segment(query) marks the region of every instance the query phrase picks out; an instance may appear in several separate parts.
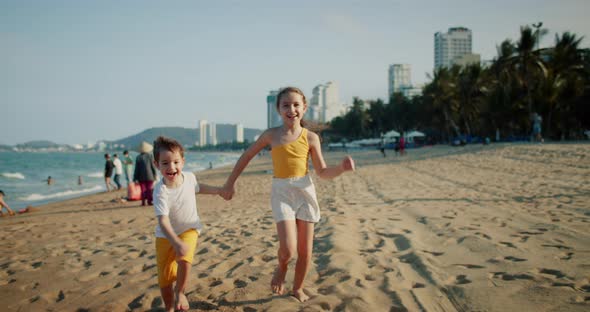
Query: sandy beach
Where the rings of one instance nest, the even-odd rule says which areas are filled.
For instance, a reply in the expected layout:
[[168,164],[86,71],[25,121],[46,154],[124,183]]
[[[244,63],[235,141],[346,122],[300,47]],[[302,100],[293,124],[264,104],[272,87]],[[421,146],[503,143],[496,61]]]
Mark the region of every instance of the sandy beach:
[[[391,150],[384,159],[378,151],[353,152],[358,171],[330,180],[315,179],[323,217],[316,227],[312,268],[306,279],[306,287],[312,299],[303,304],[288,295],[273,296],[269,287],[271,275],[276,266],[277,236],[269,205],[271,167],[268,155],[256,159],[238,180],[236,197],[228,203],[219,197],[198,195],[197,200],[204,229],[199,240],[187,295],[193,311],[590,311],[590,144],[507,145],[452,147],[443,146],[409,150],[406,157],[395,156]],[[0,311],[159,311],[163,308],[156,277],[154,238],[155,218],[153,208],[121,200],[126,194],[121,191],[88,196],[38,207],[39,211],[0,219]],[[196,173],[200,182],[215,185],[223,184],[231,167]],[[344,153],[325,153],[328,164],[337,164]],[[287,277],[287,288],[292,285],[293,262]]]

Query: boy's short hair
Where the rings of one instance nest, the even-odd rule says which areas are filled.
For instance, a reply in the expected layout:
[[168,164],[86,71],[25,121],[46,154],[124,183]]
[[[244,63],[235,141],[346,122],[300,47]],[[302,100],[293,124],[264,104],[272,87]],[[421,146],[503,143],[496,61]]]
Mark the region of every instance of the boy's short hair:
[[160,135],[154,142],[154,148],[153,152],[156,163],[159,161],[159,155],[161,151],[165,151],[178,152],[183,159],[184,157],[184,149],[182,145],[177,141],[171,138],[165,137]]
[[123,154],[126,155],[128,154],[128,150],[124,150]]
[[0,195],[5,196],[5,194],[1,189],[0,191]]
[[105,153],[104,156],[104,158],[108,158],[111,156],[107,153]]

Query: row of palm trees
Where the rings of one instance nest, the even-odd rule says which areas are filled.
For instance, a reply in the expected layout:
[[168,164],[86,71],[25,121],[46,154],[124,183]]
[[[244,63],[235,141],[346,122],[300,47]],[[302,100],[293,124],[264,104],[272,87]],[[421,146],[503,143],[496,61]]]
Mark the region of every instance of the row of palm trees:
[[590,128],[590,50],[579,47],[583,38],[569,32],[555,35],[555,46],[547,48],[538,48],[538,42],[548,32],[539,25],[521,27],[519,39],[514,42],[508,39],[497,47],[498,56],[488,65],[483,67],[479,64],[437,68],[430,77],[430,82],[424,86],[422,95],[409,99],[400,94],[394,94],[386,105],[381,99],[366,103],[355,97],[351,110],[346,114],[331,121],[329,135],[356,138],[375,136],[392,129],[403,131],[419,128],[442,142],[458,136],[495,137],[497,133],[503,137],[527,137],[531,134],[532,117],[535,113],[542,116],[543,136],[555,139],[575,139],[581,137],[584,130]]

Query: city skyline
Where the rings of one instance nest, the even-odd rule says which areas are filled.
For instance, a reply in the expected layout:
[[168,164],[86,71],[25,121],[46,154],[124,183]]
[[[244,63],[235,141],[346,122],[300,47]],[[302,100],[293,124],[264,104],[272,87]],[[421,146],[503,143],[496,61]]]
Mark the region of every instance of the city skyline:
[[363,99],[388,99],[387,71],[390,64],[410,64],[413,85],[424,84],[434,67],[434,34],[455,27],[465,27],[473,32],[473,53],[480,54],[482,62],[496,57],[496,47],[505,39],[517,40],[520,26],[543,22],[549,33],[540,43],[541,47],[552,45],[555,34],[570,31],[584,37],[581,47],[589,48],[590,22],[584,15],[590,8],[588,1],[506,1],[492,2],[453,1],[453,5],[436,1],[399,2],[391,1],[337,1],[278,3],[268,1],[199,3],[189,2],[83,2],[71,1],[29,2],[0,0],[0,102],[3,119],[0,123],[0,144],[16,144],[34,140],[45,140],[68,144],[117,139],[148,128],[166,126],[195,127],[195,120],[213,120],[217,123],[241,124],[245,127],[264,129],[267,123],[266,98],[270,91],[289,85],[300,87],[310,99],[315,86],[330,81],[338,81],[340,101],[349,105],[355,95]]

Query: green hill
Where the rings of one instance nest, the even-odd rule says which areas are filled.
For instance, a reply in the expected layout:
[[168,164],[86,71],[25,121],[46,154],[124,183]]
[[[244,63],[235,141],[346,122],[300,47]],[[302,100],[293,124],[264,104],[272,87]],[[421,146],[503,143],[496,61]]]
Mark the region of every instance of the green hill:
[[[194,146],[200,136],[200,132],[199,129],[192,128],[172,127],[160,127],[156,128],[149,128],[137,134],[118,140],[108,142],[106,143],[124,145],[125,148],[130,149],[134,149],[143,141],[152,142],[159,136],[165,136],[173,138],[177,140],[182,144],[186,146]],[[234,127],[235,126],[227,124],[216,124],[216,131],[218,143],[232,142]],[[244,139],[250,142],[254,141],[256,137],[262,133],[261,129],[244,128]]]

